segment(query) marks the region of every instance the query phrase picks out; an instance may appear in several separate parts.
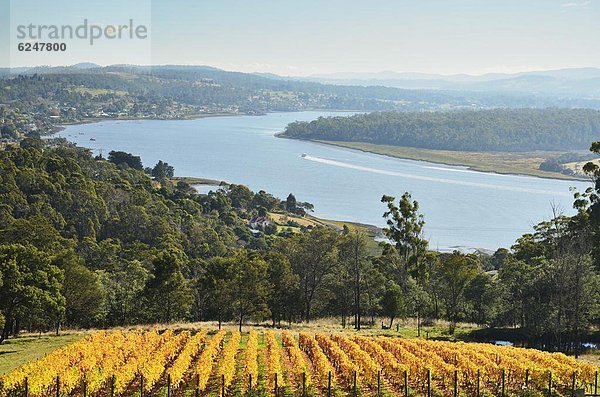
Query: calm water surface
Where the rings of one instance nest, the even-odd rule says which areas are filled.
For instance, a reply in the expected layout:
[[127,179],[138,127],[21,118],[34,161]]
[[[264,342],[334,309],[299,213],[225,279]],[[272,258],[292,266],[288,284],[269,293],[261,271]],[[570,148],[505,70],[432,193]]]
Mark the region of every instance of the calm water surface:
[[146,166],[154,165],[159,159],[174,165],[177,175],[202,177],[244,184],[256,191],[262,189],[284,199],[292,191],[299,200],[315,204],[315,215],[325,218],[351,221],[384,226],[382,214],[385,209],[379,198],[384,194],[399,196],[408,190],[419,202],[426,221],[426,233],[432,248],[444,249],[509,247],[522,234],[531,231],[531,226],[551,216],[551,204],[557,205],[567,213],[572,213],[570,186],[586,189],[587,183],[475,172],[462,168],[417,161],[397,159],[303,141],[275,138],[274,134],[283,130],[287,123],[297,120],[311,120],[320,116],[341,115],[327,112],[302,112],[298,113],[274,113],[263,116],[243,116],[219,117],[180,121],[110,121],[92,124],[69,126],[58,135],[107,155],[109,150],[121,150],[140,155]]

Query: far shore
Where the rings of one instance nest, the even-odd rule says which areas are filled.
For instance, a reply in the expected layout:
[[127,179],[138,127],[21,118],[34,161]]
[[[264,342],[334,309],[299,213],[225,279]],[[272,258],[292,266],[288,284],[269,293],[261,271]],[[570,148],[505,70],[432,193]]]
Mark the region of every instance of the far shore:
[[[547,179],[578,181],[590,181],[587,177],[566,175],[561,173],[538,170],[539,164],[548,158],[562,154],[563,152],[536,151],[519,153],[515,152],[473,152],[427,149],[356,142],[317,140],[305,140],[310,142],[386,156],[394,158],[426,162],[441,165],[464,167],[468,170],[506,175],[529,176]],[[285,137],[281,131],[274,136],[284,139],[298,139]]]
[[199,119],[213,117],[236,116],[242,116],[248,114],[226,113],[208,113],[204,114],[193,114],[184,116],[180,118],[170,119],[158,117],[118,117],[96,118],[88,118],[70,122],[63,122],[53,125],[51,130],[41,134],[43,137],[52,138],[53,135],[62,131],[67,127],[72,126],[104,122],[113,121],[138,121],[151,120],[174,121],[178,121]]
[[178,121],[199,119],[213,117],[238,116],[246,116],[250,114],[242,113],[200,113],[198,114],[191,114],[183,116],[180,118],[175,118],[171,119],[159,117],[118,117],[96,118],[88,118],[70,122],[64,122],[55,125],[53,130],[44,135],[51,135],[63,130],[68,126],[88,124],[110,121],[139,121],[150,120],[173,121]]
[[223,184],[227,184],[227,182],[213,179],[196,177],[181,176],[177,177],[173,177],[169,179],[175,183],[180,181],[184,182],[190,185],[200,185],[219,186]]
[[51,135],[61,131],[68,126],[87,124],[109,121],[139,121],[150,120],[173,121],[193,120],[214,117],[237,116],[261,116],[270,113],[294,113],[314,111],[325,111],[333,113],[340,112],[340,113],[349,112],[362,112],[364,111],[352,110],[345,110],[313,109],[305,109],[294,111],[283,111],[260,113],[233,113],[229,112],[209,113],[197,113],[185,115],[179,118],[149,117],[117,117],[95,118],[88,118],[71,122],[63,122],[59,124],[53,125],[53,129],[43,135]]

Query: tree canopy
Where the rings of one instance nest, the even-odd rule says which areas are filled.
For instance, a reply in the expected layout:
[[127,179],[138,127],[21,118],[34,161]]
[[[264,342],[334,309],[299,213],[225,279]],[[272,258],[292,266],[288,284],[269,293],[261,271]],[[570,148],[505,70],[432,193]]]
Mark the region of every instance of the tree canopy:
[[518,109],[464,110],[441,112],[377,112],[346,117],[322,117],[310,122],[295,122],[288,125],[281,136],[290,138],[318,140],[364,142],[369,143],[432,149],[471,151],[522,151],[545,150],[583,150],[588,148],[589,142],[600,138],[600,111],[587,109],[560,109],[556,108],[540,109],[524,108]]

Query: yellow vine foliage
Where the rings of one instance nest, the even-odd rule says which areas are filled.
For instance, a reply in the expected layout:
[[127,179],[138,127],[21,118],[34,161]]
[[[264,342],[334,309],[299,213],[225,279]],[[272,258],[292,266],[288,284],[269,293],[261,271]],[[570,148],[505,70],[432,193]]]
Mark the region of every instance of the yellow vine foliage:
[[175,335],[169,335],[160,347],[155,353],[153,359],[142,362],[139,368],[139,372],[144,378],[144,391],[150,391],[154,387],[164,372],[167,365],[169,363],[175,359],[181,349],[189,338],[189,332],[185,331]]
[[224,387],[229,388],[235,376],[236,362],[235,360],[241,339],[241,334],[237,331],[233,331],[231,335],[221,354],[221,359],[218,371],[218,375],[222,375],[224,380]]
[[316,334],[315,337],[319,345],[335,367],[338,375],[349,385],[353,380],[355,372],[360,374],[360,369],[348,356],[339,346],[335,341],[325,334]]
[[181,352],[168,370],[167,374],[171,376],[172,387],[175,389],[179,387],[184,380],[184,377],[191,365],[192,361],[198,354],[202,345],[206,338],[207,330],[203,329],[190,338]]
[[388,379],[398,385],[402,384],[404,381],[404,372],[410,373],[409,367],[399,362],[394,356],[394,355],[373,340],[375,339],[368,337],[356,336],[352,338],[355,343],[375,361],[376,361],[386,377]]
[[280,387],[284,386],[280,347],[276,339],[275,333],[272,331],[268,331],[265,333],[266,343],[266,372],[267,384],[270,389],[273,389],[275,384],[275,374],[278,378],[278,386]]
[[577,389],[593,384],[598,367],[578,361],[561,353],[550,353],[536,350],[479,343],[451,342],[338,334],[331,335],[300,332],[297,340],[289,330],[281,333],[282,348],[274,331],[265,332],[265,370],[260,374],[258,364],[258,334],[254,330],[249,333],[240,368],[243,368],[243,378],[236,379],[241,338],[240,332],[231,332],[225,344],[227,332],[222,329],[209,338],[206,329],[196,333],[167,331],[118,331],[93,333],[76,342],[58,349],[38,360],[23,365],[0,377],[0,396],[22,395],[26,378],[31,397],[53,395],[56,391],[56,381],[59,376],[61,395],[77,395],[84,380],[90,395],[104,395],[113,378],[116,396],[131,393],[140,376],[144,376],[144,389],[149,392],[160,386],[170,375],[173,389],[197,375],[201,392],[207,389],[211,374],[224,375],[226,388],[230,391],[237,387],[248,392],[250,374],[253,380],[253,389],[258,387],[260,377],[264,376],[269,393],[274,386],[274,375],[278,373],[278,386],[290,383],[292,390],[300,384],[302,373],[306,373],[307,385],[312,385],[322,392],[326,386],[331,372],[333,386],[347,390],[352,386],[355,370],[360,384],[371,391],[379,371],[392,393],[403,392],[405,372],[408,376],[409,386],[417,395],[424,392],[427,370],[431,371],[433,393],[451,395],[455,373],[461,394],[474,395],[477,386],[484,395],[499,395],[502,379],[509,394],[522,392],[526,386],[541,393],[546,391],[550,376],[557,393],[563,395],[570,393],[574,376]]
[[299,337],[299,346],[307,355],[311,361],[314,371],[313,375],[317,380],[318,385],[322,387],[326,387],[328,382],[328,377],[331,373],[333,384],[335,381],[335,370],[327,357],[313,336],[307,333],[300,332]]
[[198,377],[198,386],[201,391],[205,390],[208,384],[209,379],[212,372],[213,362],[221,350],[221,344],[226,334],[226,330],[220,330],[208,340],[196,364],[195,372]]
[[369,354],[362,350],[360,346],[352,340],[340,334],[334,334],[330,338],[337,343],[339,347],[343,350],[358,369],[358,372],[364,377],[366,381],[372,383],[376,381],[377,374],[381,370],[381,366]]
[[289,358],[291,367],[299,383],[300,382],[304,373],[304,377],[305,375],[306,386],[309,386],[311,383],[311,378],[309,368],[302,353],[295,340],[293,334],[287,331],[281,333],[282,343],[286,350]]
[[251,378],[253,383],[252,387],[256,387],[258,380],[258,333],[254,330],[249,333],[244,354],[244,370],[245,378],[244,383],[245,391],[248,391],[250,386],[250,380]]

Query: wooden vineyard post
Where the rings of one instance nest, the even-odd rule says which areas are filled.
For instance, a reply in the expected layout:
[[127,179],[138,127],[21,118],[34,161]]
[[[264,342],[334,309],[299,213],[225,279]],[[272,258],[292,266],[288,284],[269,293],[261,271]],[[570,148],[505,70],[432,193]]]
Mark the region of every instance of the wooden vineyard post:
[[505,395],[505,387],[506,373],[504,367],[501,371],[501,396],[504,397]]
[[331,379],[332,375],[330,370],[328,373],[328,379],[327,396],[330,397],[331,397]]
[[249,374],[249,378],[248,391],[250,391],[251,393],[252,387],[252,374]]
[[274,393],[275,397],[279,396],[278,395],[278,375],[276,372],[274,375],[274,384],[275,382],[274,389]]
[[[223,373],[221,376],[221,397],[225,397],[225,378]],[[277,386],[276,387],[275,391],[276,389],[277,391]],[[277,380],[276,383],[277,384]]]
[[529,380],[530,372],[529,368],[526,369],[525,378],[525,388],[528,388],[529,386]]
[[573,397],[575,396],[576,382],[576,372],[574,371],[572,375],[572,383],[571,394]]
[[169,373],[167,376],[167,397],[171,397],[171,376]]
[[143,374],[140,373],[140,397],[143,397],[143,393],[144,379]]
[[597,371],[595,371],[595,375],[594,390],[594,394],[598,394],[598,384],[599,372]]
[[29,397],[29,386],[28,377],[26,377],[25,380],[25,397]]
[[114,374],[111,376],[110,393],[110,397],[114,397],[115,387],[116,376]]
[[377,374],[377,396],[379,397],[381,394],[381,371],[379,370]]
[[195,397],[199,397],[200,393],[199,386],[199,374],[196,374],[195,379],[195,388],[194,395]]
[[428,367],[427,372],[427,397],[431,397],[431,371]]
[[408,391],[408,372],[406,369],[404,372],[404,391],[405,397],[407,397],[409,396]]
[[305,397],[306,395],[306,372],[303,372],[302,375],[302,397]]
[[456,369],[454,372],[454,378],[453,393],[453,397],[458,397],[458,372]]
[[549,371],[548,384],[548,397],[551,397],[552,395],[552,373],[553,372]]
[[357,371],[354,371],[353,378],[353,393],[354,397],[357,397]]
[[86,377],[84,374],[82,381],[82,393],[83,397],[87,397],[87,382]]
[[61,376],[57,375],[56,380],[56,397],[60,397],[60,377]]

